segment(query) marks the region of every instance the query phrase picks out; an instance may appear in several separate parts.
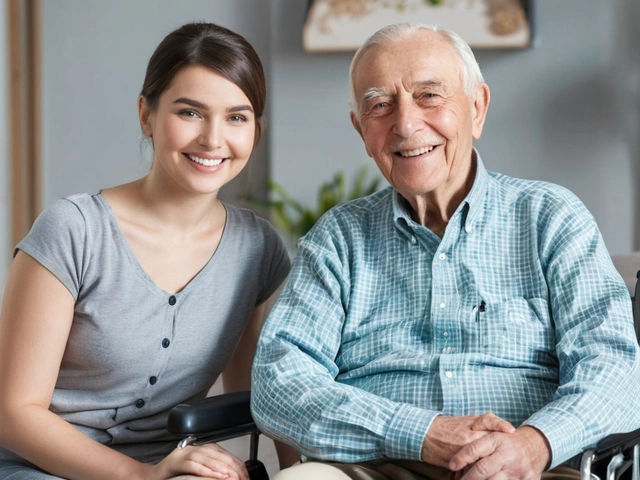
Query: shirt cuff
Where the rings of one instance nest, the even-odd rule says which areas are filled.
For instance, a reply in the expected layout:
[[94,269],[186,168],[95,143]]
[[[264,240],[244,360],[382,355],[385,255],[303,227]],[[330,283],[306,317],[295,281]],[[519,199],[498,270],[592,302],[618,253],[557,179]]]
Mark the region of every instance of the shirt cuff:
[[408,404],[401,404],[392,419],[389,425],[385,436],[384,449],[384,457],[401,460],[412,460],[421,461],[422,446],[428,430],[432,422],[439,413],[418,408]]
[[568,412],[564,412],[544,410],[533,415],[522,425],[529,425],[534,427],[541,431],[548,441],[551,449],[551,461],[549,469],[555,468],[581,452],[576,450],[576,446],[583,444],[585,436],[585,429],[582,421]]

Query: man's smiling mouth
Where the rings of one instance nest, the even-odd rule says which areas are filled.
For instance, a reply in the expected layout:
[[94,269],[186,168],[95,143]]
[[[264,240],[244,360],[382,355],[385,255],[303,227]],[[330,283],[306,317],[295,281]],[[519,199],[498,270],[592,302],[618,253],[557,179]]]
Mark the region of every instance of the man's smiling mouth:
[[407,150],[397,151],[395,154],[405,158],[408,158],[423,155],[423,154],[431,152],[437,146],[433,145],[431,146],[425,147],[417,149],[411,150]]

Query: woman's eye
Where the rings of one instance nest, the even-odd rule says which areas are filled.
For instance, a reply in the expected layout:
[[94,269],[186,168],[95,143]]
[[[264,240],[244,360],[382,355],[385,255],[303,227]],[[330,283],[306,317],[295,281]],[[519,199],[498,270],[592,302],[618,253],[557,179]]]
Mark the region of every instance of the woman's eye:
[[231,121],[235,123],[243,123],[247,121],[246,117],[245,117],[241,115],[232,115],[230,118]]
[[200,116],[199,115],[195,110],[189,109],[184,109],[179,112],[180,115],[183,116],[195,118]]

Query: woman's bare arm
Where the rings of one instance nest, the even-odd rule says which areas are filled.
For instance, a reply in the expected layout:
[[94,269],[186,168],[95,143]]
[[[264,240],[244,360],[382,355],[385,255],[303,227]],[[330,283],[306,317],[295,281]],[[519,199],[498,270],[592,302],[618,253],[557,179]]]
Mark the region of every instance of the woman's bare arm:
[[0,314],[0,417],[0,444],[50,473],[72,480],[108,480],[166,479],[182,473],[189,473],[205,477],[247,480],[243,464],[217,446],[190,447],[175,450],[158,465],[143,464],[93,440],[49,410],[50,403],[73,320],[74,298],[62,283],[50,272],[30,256],[19,250],[10,268]]

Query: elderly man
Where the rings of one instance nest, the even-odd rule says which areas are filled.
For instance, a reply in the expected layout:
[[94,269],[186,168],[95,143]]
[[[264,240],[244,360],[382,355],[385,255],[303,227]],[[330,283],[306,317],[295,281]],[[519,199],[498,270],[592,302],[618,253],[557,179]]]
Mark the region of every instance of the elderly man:
[[373,35],[354,56],[350,74],[353,125],[391,187],[366,198],[343,204],[326,214],[300,243],[292,274],[263,331],[254,364],[252,407],[257,424],[267,433],[298,448],[308,461],[279,473],[277,479],[326,479],[522,478],[579,478],[577,471],[562,464],[610,433],[640,428],[640,356],[634,333],[628,290],[612,264],[596,224],[582,203],[566,189],[547,183],[522,180],[487,171],[472,142],[480,137],[491,97],[469,46],[453,32],[420,24],[400,24],[387,27]]

